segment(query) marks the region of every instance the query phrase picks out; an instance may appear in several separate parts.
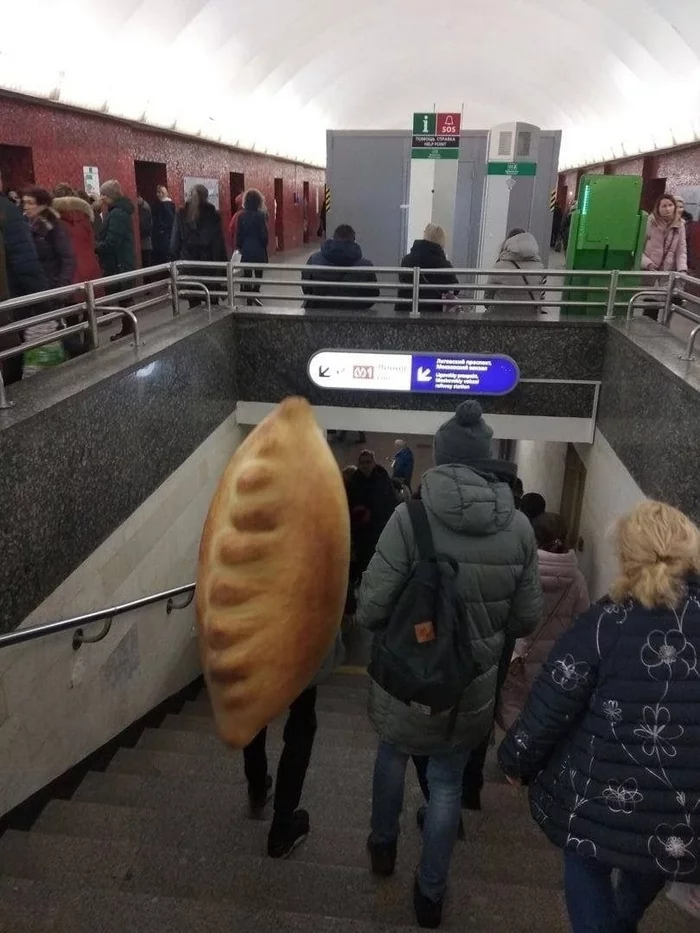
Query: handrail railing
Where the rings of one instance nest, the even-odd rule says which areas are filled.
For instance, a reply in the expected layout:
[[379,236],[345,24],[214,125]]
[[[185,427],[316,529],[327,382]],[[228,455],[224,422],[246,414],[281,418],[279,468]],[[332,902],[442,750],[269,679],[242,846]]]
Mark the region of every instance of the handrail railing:
[[[132,345],[138,350],[141,344],[137,312],[170,300],[174,317],[179,314],[179,297],[194,297],[202,292],[210,321],[213,298],[225,298],[228,308],[235,311],[257,297],[255,271],[265,271],[264,286],[275,291],[273,300],[304,301],[312,312],[317,301],[327,301],[326,296],[299,295],[300,276],[309,266],[283,263],[242,263],[240,253],[235,251],[228,262],[177,260],[0,302],[0,312],[13,312],[82,294],[82,300],[0,326],[0,338],[23,331],[32,326],[76,316],[84,318],[68,327],[1,350],[0,362],[74,334],[88,333],[90,350],[98,348],[100,327],[120,317],[130,319],[135,338]],[[487,310],[494,305],[545,310],[565,306],[572,309],[602,308],[606,321],[615,317],[618,310],[627,308],[628,319],[642,293],[657,295],[662,299],[662,324],[674,313],[683,314],[674,300],[677,296],[700,303],[700,299],[686,290],[690,287],[700,288],[700,281],[685,273],[664,273],[639,271],[547,269],[525,272],[542,278],[536,285],[522,282],[523,269],[501,269],[457,268],[451,271],[458,277],[457,296],[444,295],[446,286],[423,281],[423,273],[434,271],[390,266],[371,267],[379,276],[377,283],[351,282],[355,297],[340,294],[331,300],[339,307],[355,304],[364,290],[379,290],[379,296],[371,295],[372,305],[393,305],[402,301],[411,317],[419,317],[423,308]],[[341,273],[344,278],[323,280],[324,288],[347,289],[347,267],[325,266],[324,274]],[[516,296],[508,301],[488,295],[491,288],[505,288]],[[0,410],[11,408],[0,371]],[[488,279],[493,274],[508,283],[489,287]],[[294,286],[294,293],[279,294],[277,290]],[[122,308],[122,300],[144,297]],[[692,343],[686,355],[692,356]],[[682,291],[673,294],[679,284]]]
[[[184,608],[192,601],[195,589],[195,583],[190,583],[111,607],[95,611],[71,618],[16,630],[0,636],[0,648],[16,645],[50,635],[74,629],[97,622],[112,620],[117,617],[166,600],[168,601],[167,612]],[[182,605],[176,605],[174,601],[177,597],[186,594],[190,597]]]

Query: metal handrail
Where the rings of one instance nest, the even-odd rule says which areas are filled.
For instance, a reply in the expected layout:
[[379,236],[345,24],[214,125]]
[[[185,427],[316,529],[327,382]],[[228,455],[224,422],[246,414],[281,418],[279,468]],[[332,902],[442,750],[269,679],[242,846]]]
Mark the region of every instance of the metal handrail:
[[195,583],[190,583],[115,606],[95,611],[71,618],[17,630],[0,636],[0,648],[16,645],[50,635],[81,627],[95,622],[106,621],[168,599],[169,610],[183,608],[190,603],[191,599],[179,606],[173,602],[176,597],[185,594],[193,594],[195,589]]

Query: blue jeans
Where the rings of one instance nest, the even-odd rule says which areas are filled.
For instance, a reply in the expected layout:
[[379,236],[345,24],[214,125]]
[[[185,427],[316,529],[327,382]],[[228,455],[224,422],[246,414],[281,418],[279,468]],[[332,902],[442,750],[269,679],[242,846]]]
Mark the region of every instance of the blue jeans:
[[573,851],[565,851],[565,892],[570,922],[573,933],[636,933],[637,925],[646,910],[664,887],[665,881],[661,876],[645,875],[620,869],[618,884],[614,888],[612,881],[612,868],[589,858],[585,858]]
[[[435,902],[441,901],[445,894],[452,851],[458,834],[462,785],[462,775],[470,752],[465,750],[442,755],[429,756],[427,770],[427,780],[430,792],[423,833],[422,854],[417,876],[422,893]],[[399,818],[403,807],[406,766],[410,757],[383,740],[379,746],[374,770],[371,826],[373,841],[379,844],[391,844],[397,840],[399,833]]]

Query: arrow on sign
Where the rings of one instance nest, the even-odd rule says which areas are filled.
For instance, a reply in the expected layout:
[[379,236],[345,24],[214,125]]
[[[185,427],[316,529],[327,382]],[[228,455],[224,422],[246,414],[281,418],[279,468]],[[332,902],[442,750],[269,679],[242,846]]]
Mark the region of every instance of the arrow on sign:
[[330,374],[329,367],[325,367],[319,366],[319,377],[324,378],[329,378]]
[[417,374],[417,382],[431,382],[431,372],[430,368],[426,367],[419,367]]

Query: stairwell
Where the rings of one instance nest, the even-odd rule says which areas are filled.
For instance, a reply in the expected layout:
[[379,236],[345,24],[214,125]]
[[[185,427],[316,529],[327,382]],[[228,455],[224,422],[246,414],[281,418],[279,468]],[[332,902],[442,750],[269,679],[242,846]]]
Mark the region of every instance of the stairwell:
[[[311,814],[311,836],[286,862],[265,858],[268,823],[249,820],[241,756],[223,746],[215,735],[208,698],[204,692],[156,729],[146,729],[135,748],[120,748],[105,772],[89,772],[70,800],[52,799],[29,832],[7,831],[0,840],[0,932],[7,933],[264,933],[399,933],[415,928],[411,899],[413,872],[419,856],[420,836],[414,818],[421,794],[409,768],[397,870],[393,879],[377,880],[369,873],[366,850],[376,738],[366,717],[366,677],[338,673],[318,691],[318,733],[302,802]],[[482,813],[465,812],[466,841],[456,843],[443,929],[489,933],[566,933],[568,927],[563,906],[561,857],[530,819],[525,793],[505,785],[492,753],[488,761]],[[691,933],[698,925],[660,897],[641,927],[643,933]],[[268,748],[273,768],[281,745],[283,720],[269,727]]]

